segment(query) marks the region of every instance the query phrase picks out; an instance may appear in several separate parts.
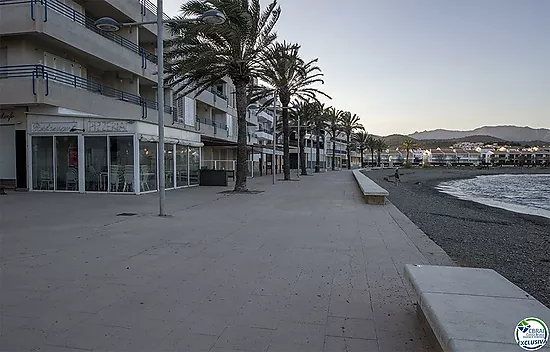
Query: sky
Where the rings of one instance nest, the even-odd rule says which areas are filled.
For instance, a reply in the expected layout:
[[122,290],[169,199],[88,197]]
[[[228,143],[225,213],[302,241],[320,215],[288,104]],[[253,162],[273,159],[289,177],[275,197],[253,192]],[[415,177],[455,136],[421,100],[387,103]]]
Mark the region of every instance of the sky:
[[[299,43],[301,57],[307,61],[318,58],[318,63],[324,74],[325,84],[318,87],[333,98],[325,104],[359,115],[368,133],[380,135],[398,133],[405,134],[437,128],[452,129],[472,129],[486,125],[513,125],[550,128],[550,4],[549,0],[278,0],[283,11],[276,28],[278,40]],[[170,15],[177,14],[182,0],[165,0],[165,12]],[[261,0],[262,8],[271,1]]]

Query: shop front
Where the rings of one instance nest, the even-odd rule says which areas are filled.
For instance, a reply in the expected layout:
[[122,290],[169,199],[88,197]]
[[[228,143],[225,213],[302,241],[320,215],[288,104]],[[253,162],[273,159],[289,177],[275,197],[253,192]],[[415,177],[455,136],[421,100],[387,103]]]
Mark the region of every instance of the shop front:
[[25,115],[25,109],[21,108],[13,108],[9,109],[0,109],[0,188],[11,188],[26,189],[26,182],[27,178],[26,169],[26,146]]
[[[159,182],[158,163],[159,154],[157,130],[157,126],[146,122],[72,117],[57,117],[48,120],[48,116],[28,115],[28,148],[29,172],[28,183],[32,191],[52,191],[118,193],[137,194],[157,191]],[[173,189],[198,185],[199,179],[201,142],[199,134],[166,126],[164,152],[166,189]]]

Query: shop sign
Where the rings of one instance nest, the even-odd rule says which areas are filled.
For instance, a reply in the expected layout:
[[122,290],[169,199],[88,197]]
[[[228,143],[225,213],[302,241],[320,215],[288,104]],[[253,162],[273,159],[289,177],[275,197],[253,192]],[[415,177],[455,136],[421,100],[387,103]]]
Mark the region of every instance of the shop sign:
[[50,122],[48,123],[31,123],[31,131],[34,133],[61,133],[74,132],[81,131],[77,127],[77,122]]
[[88,121],[88,125],[87,132],[128,132],[129,128],[127,122],[113,121]]
[[13,119],[15,119],[15,115],[13,111],[9,112],[4,111],[0,111],[0,121],[8,121],[8,122]]

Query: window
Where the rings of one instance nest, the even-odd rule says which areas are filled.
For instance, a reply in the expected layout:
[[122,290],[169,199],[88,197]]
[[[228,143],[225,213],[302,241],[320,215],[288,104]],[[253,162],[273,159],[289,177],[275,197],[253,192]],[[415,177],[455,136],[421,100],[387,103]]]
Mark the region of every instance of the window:
[[55,136],[56,162],[56,190],[66,190],[79,191],[78,163],[78,136]]
[[176,187],[189,186],[189,177],[188,166],[189,168],[188,159],[188,146],[180,145],[176,145]]
[[[8,66],[7,55],[7,46],[1,46],[0,49],[0,67]],[[0,73],[0,78],[3,78],[7,77],[7,72],[3,72],[5,73]]]
[[140,141],[140,148],[139,152],[140,158],[140,190],[144,192],[157,189],[157,163],[158,143],[152,142]]
[[165,188],[173,188],[174,186],[174,145],[172,144],[165,144],[164,156],[165,166]]
[[110,158],[109,181],[109,190],[112,192],[132,192],[134,189],[133,181],[134,159],[133,136],[109,136],[110,146]]
[[107,149],[107,136],[86,136],[84,140],[85,148],[85,191],[102,191],[104,192],[108,190],[108,172]]
[[54,188],[53,151],[53,137],[32,137],[32,166],[33,190],[53,190]]
[[190,147],[189,150],[189,163],[190,185],[198,185],[199,183],[199,179],[200,159],[200,155],[199,148],[195,147]]

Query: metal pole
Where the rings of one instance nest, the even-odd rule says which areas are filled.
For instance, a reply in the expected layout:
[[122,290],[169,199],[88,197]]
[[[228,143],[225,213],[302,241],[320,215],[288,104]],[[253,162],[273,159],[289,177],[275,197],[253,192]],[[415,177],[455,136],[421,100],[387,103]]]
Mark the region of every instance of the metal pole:
[[275,91],[274,90],[273,97],[274,114],[273,119],[273,145],[272,166],[272,181],[274,185],[275,183],[275,162],[276,142],[276,134],[277,114],[277,92]]
[[298,155],[298,159],[297,166],[298,164],[297,176],[299,179],[300,175],[300,160],[301,156],[300,151],[300,116],[299,113],[297,118],[298,120],[297,132],[298,130]]
[[158,80],[157,85],[157,101],[159,145],[158,149],[159,178],[159,216],[165,216],[165,173],[164,154],[165,150],[164,145],[164,82],[163,47],[164,28],[163,23],[163,0],[157,0],[157,42],[158,72],[157,76]]

